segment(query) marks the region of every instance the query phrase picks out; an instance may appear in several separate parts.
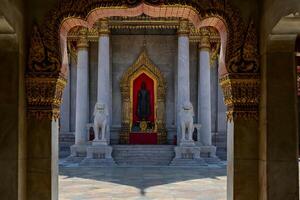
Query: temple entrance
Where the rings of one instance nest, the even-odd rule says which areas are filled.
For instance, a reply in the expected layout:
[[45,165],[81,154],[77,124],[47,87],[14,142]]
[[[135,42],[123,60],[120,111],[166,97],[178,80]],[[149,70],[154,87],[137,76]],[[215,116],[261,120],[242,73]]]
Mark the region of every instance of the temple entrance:
[[[36,30],[33,35],[28,66],[27,89],[32,98],[28,98],[29,112],[34,114],[39,119],[42,113],[55,119],[59,118],[59,108],[61,101],[62,87],[55,82],[57,77],[67,77],[68,70],[67,39],[71,40],[71,29],[81,26],[77,36],[72,38],[77,42],[77,62],[76,109],[75,142],[71,159],[78,161],[79,165],[113,165],[111,154],[114,146],[114,133],[119,131],[115,125],[120,125],[120,143],[129,144],[133,121],[133,99],[130,84],[137,70],[144,70],[157,79],[157,101],[154,105],[154,111],[158,113],[153,123],[157,134],[157,144],[164,144],[167,133],[165,125],[165,109],[169,117],[167,122],[168,130],[172,130],[180,139],[175,149],[176,156],[171,163],[176,160],[176,165],[207,165],[213,162],[220,162],[216,156],[216,148],[212,143],[211,117],[210,64],[211,44],[213,40],[220,45],[220,58],[219,67],[225,93],[225,102],[228,106],[228,118],[232,125],[230,134],[234,139],[229,138],[235,151],[230,149],[229,170],[234,180],[244,180],[253,170],[242,162],[249,155],[244,155],[240,146],[248,146],[248,141],[243,140],[245,130],[255,132],[257,125],[248,121],[254,121],[257,114],[258,95],[256,95],[257,81],[256,75],[259,71],[256,60],[256,39],[252,24],[244,25],[238,15],[233,15],[231,8],[216,1],[211,4],[193,3],[178,5],[174,2],[148,3],[143,1],[122,3],[125,7],[115,7],[115,2],[108,2],[104,5],[94,1],[88,3],[81,1],[68,2],[63,0],[65,4],[61,13],[55,12],[44,30],[41,34]],[[124,61],[134,54],[133,42],[128,42],[129,36],[125,36],[119,48],[115,48],[121,36],[114,35],[115,28],[120,27],[119,22],[127,21],[129,17],[135,17],[139,24],[133,28],[145,30],[145,26],[159,31],[161,35],[163,27],[170,36],[166,36],[162,42],[158,42],[155,34],[151,37],[155,42],[148,46],[164,47],[155,52],[160,55],[153,59],[172,83],[168,85],[168,95],[172,92],[165,107],[165,84],[159,71],[149,65],[146,54],[142,53],[136,64],[125,72],[125,78],[121,79],[121,94],[110,94],[116,91],[114,84],[119,84],[120,77],[118,73],[125,71]],[[86,125],[92,121],[90,114],[92,110],[98,115],[94,119],[97,123],[96,129],[101,129],[101,141],[87,141],[86,132]],[[139,117],[139,129],[148,130],[149,113],[143,105],[144,110]],[[193,124],[196,110],[198,123],[203,124],[196,144],[191,136],[194,126],[200,127],[200,124]],[[44,89],[37,92],[35,85],[42,85],[34,79],[38,74],[41,78]],[[251,183],[240,193],[248,195],[252,188],[258,187]],[[93,53],[96,45],[98,45],[98,60],[88,60],[94,58],[88,54]],[[45,90],[51,93],[44,104],[44,96],[38,96],[41,92],[43,95]],[[37,132],[40,124],[33,121],[30,127]],[[50,86],[44,77],[52,77]],[[255,165],[257,161],[255,156],[249,163]],[[98,73],[88,73],[90,69],[97,69]],[[110,44],[113,40],[115,45],[110,52]],[[44,59],[40,52],[49,52]],[[240,123],[245,117],[247,117],[247,124]],[[47,100],[53,96],[55,90],[55,100]],[[145,15],[155,18],[145,20]],[[125,25],[123,29],[128,29],[131,23]],[[162,26],[160,18],[166,18]],[[252,79],[244,84],[239,84],[248,79]],[[215,27],[211,34],[209,27]],[[240,35],[246,35],[245,39],[241,39]],[[247,93],[246,99],[241,92]],[[124,54],[114,50],[123,50]],[[40,175],[34,173],[28,177]],[[42,169],[42,164],[35,169]],[[116,17],[127,17],[120,20]],[[246,175],[240,174],[246,170]],[[123,100],[118,101],[121,95]],[[134,41],[138,38],[136,33]],[[118,104],[113,104],[114,99]],[[143,160],[138,160],[144,165]],[[119,114],[121,110],[122,120]]]
[[[165,84],[166,82],[160,71],[152,62],[148,56],[146,49],[144,49],[135,63],[130,67],[127,70],[123,75],[121,82],[122,104],[122,111],[123,119],[120,137],[120,144],[165,144],[167,139],[167,132],[165,128]],[[156,114],[159,113],[159,116]]]

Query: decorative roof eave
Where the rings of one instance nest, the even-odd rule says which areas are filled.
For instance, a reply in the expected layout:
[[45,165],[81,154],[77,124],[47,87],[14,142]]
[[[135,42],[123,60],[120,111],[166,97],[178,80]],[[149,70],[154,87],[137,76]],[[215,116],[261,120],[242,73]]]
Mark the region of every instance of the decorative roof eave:
[[[122,29],[133,30],[142,30],[146,29],[155,30],[159,30],[163,29],[168,30],[176,30],[179,28],[180,20],[178,17],[174,17],[160,18],[162,17],[155,18],[144,15],[134,17],[109,17],[109,29],[114,30]],[[195,28],[191,22],[190,25],[190,33],[189,37],[191,42],[199,42],[201,37],[205,34],[209,34],[211,42],[220,42],[220,36],[217,30],[213,27],[209,27],[201,28],[201,30]],[[87,39],[93,42],[98,41],[99,33],[98,35],[97,25],[94,25],[94,27],[88,30]],[[77,41],[80,27],[74,27],[68,34],[68,41]]]

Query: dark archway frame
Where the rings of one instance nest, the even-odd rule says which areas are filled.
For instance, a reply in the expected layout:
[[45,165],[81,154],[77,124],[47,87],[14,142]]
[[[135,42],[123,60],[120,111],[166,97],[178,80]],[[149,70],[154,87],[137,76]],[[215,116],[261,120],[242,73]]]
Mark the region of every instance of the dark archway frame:
[[[252,197],[258,197],[258,153],[256,152],[258,127],[258,108],[260,97],[260,70],[258,62],[258,51],[257,32],[252,21],[244,23],[238,11],[228,4],[218,0],[110,0],[61,0],[59,4],[49,13],[43,23],[33,27],[28,62],[26,70],[26,91],[28,118],[28,140],[31,144],[28,149],[28,158],[31,162],[27,164],[29,185],[33,185],[27,191],[28,199],[37,199],[36,196],[46,197],[50,198],[56,189],[57,169],[54,152],[57,147],[57,136],[58,126],[56,121],[59,117],[63,90],[67,80],[66,71],[68,64],[66,42],[66,35],[68,30],[61,28],[68,23],[69,27],[80,26],[89,27],[86,23],[89,13],[100,8],[133,9],[140,6],[153,7],[183,7],[188,9],[190,13],[195,13],[194,18],[184,17],[191,21],[198,21],[198,27],[213,26],[219,31],[221,38],[220,71],[220,82],[224,92],[224,100],[227,107],[228,124],[231,129],[229,135],[229,146],[227,199],[253,199]],[[41,152],[35,152],[35,146],[43,145],[44,155],[43,159],[48,163],[41,162]],[[39,187],[42,176],[47,183],[43,190],[34,190]],[[249,152],[248,147],[253,147],[254,151]],[[245,140],[245,137],[251,137],[251,140]],[[250,183],[248,178],[253,177]],[[99,27],[104,29],[108,27]]]

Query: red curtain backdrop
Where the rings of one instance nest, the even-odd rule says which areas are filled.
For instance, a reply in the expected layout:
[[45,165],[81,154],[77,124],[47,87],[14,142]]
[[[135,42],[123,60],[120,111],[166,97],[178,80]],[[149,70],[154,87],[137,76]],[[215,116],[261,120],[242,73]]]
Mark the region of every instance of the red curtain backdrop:
[[154,81],[148,76],[144,73],[143,73],[140,75],[134,80],[133,85],[133,123],[134,123],[140,120],[139,119],[136,113],[137,113],[138,94],[138,92],[141,88],[142,82],[145,82],[146,86],[146,88],[149,92],[150,96],[150,108],[151,114],[147,121],[149,121],[154,123]]

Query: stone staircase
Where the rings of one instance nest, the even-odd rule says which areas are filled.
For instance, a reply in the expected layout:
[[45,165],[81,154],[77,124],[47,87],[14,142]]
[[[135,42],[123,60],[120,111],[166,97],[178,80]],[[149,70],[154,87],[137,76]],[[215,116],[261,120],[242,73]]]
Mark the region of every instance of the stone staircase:
[[70,154],[70,146],[74,144],[75,142],[75,137],[74,133],[69,133],[69,132],[67,133],[60,133],[59,136],[59,157],[62,158],[68,157]]
[[123,166],[168,166],[174,157],[174,146],[172,145],[114,145],[113,147],[113,151],[112,156],[117,164]]

